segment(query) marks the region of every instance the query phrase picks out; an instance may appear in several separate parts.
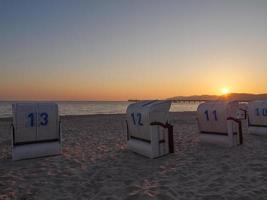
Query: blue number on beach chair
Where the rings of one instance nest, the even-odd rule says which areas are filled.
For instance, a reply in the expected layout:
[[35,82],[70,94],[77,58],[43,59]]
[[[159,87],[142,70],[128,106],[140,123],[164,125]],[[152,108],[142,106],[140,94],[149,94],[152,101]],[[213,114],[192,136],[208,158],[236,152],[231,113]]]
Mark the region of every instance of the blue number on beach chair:
[[28,124],[30,124],[30,127],[34,127],[34,120],[35,122],[34,117],[34,113],[31,113],[29,114],[28,115],[29,120],[26,125],[27,128]]
[[133,121],[134,125],[136,125],[134,113],[131,113],[131,114]]
[[48,124],[48,114],[46,113],[42,113],[40,114],[41,122],[40,120],[40,125],[45,126]]
[[138,121],[138,125],[143,126],[143,125],[142,121],[141,123],[142,117],[141,113],[137,113]]
[[258,107],[256,110],[256,115],[259,116],[260,116],[260,111]]
[[206,120],[209,121],[209,117],[208,110],[207,110],[204,112],[206,116]]
[[[206,116],[206,120],[209,121],[210,120],[209,115],[209,113],[207,109],[204,113]],[[217,111],[215,110],[211,113],[213,113],[215,121],[218,121],[217,115]]]
[[[31,114],[27,114],[29,115],[27,116],[29,120],[26,125],[27,128],[27,126],[34,127],[35,125],[35,117],[36,113],[29,113]],[[40,125],[42,126],[46,126],[48,123],[48,114],[46,113],[41,113],[40,116],[41,122],[40,120]]]
[[[262,116],[267,117],[267,109],[265,108],[263,109],[262,110]],[[256,110],[256,114],[257,116],[261,116],[261,112],[259,111],[261,111],[258,107]]]
[[215,109],[213,112],[215,120],[216,121],[218,121],[217,115],[217,111]]
[[[137,117],[137,125],[142,126],[143,126],[143,125],[142,121],[141,123],[142,117],[141,113],[137,113],[136,115]],[[134,125],[136,125],[136,123],[135,114],[133,113],[131,113],[131,114],[133,121]]]

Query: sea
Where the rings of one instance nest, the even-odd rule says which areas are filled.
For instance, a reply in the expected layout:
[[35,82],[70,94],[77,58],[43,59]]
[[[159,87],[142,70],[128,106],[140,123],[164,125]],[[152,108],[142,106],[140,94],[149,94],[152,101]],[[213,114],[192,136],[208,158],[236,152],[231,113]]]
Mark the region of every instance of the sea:
[[[59,106],[59,113],[61,116],[72,115],[84,115],[105,114],[121,114],[126,113],[127,106],[134,102],[122,101],[59,101],[61,102],[56,102]],[[171,112],[196,111],[199,104],[200,103],[187,102],[184,102],[180,103],[172,103],[170,111]],[[12,104],[16,102],[2,101],[0,101],[0,118],[7,118],[12,116]]]

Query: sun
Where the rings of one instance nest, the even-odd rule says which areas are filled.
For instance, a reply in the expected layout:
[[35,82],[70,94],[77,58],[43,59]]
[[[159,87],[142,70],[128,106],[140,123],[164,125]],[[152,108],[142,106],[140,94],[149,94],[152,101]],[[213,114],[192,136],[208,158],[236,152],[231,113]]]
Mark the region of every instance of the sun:
[[223,95],[225,95],[229,94],[229,89],[227,88],[222,88],[221,92],[222,92]]

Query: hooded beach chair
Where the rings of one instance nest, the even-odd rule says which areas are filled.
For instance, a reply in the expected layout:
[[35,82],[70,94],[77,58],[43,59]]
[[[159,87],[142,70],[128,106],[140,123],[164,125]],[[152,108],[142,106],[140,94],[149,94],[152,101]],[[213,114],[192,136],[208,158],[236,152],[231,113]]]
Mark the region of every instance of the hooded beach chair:
[[156,158],[174,152],[173,141],[173,126],[168,123],[168,119],[169,111],[171,105],[171,101],[153,100],[155,101],[142,101],[129,105],[127,109],[127,140],[128,149],[145,156],[151,158]]
[[206,102],[199,105],[197,110],[197,114],[198,124],[200,135],[200,142],[205,143],[209,143],[230,146],[234,146],[243,143],[242,128],[241,120],[236,118],[237,113],[240,112],[239,103],[234,101],[230,102],[222,101],[216,101],[212,102]]
[[251,134],[267,136],[267,101],[253,101],[248,103],[248,132]]
[[58,105],[53,103],[17,103],[12,106],[13,113],[12,136],[12,159],[16,160],[32,158],[61,154],[61,138],[60,123],[58,113]]

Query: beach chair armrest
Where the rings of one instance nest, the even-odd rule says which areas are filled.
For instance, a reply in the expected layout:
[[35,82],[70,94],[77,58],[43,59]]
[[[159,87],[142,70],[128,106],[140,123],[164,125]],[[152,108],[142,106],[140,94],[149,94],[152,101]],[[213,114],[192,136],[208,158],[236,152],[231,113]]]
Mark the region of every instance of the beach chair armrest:
[[239,110],[244,112],[244,119],[247,119],[247,110],[243,109],[239,109]]
[[241,120],[233,117],[228,117],[227,120],[233,121],[239,124],[240,123],[241,125]]
[[165,124],[161,122],[151,122],[150,125],[153,126],[160,126],[164,128],[168,128],[173,127],[172,125],[167,122]]
[[239,136],[240,144],[243,144],[243,140],[242,127],[242,123],[240,119],[237,119],[233,117],[228,117],[227,120],[236,122],[238,124],[239,132]]
[[169,149],[170,153],[174,153],[174,148],[173,133],[173,125],[172,125],[167,122],[165,124],[161,122],[151,122],[150,125],[153,126],[160,126],[164,128],[168,129],[168,133],[169,145]]

